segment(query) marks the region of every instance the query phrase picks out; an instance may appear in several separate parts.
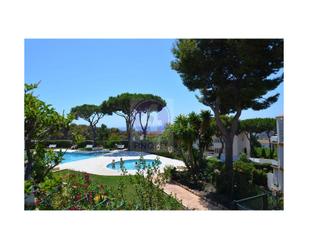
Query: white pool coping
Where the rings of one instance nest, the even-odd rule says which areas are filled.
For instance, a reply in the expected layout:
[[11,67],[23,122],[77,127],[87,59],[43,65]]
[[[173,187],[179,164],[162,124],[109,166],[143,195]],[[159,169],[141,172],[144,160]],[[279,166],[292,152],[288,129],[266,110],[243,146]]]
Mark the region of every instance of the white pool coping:
[[[124,160],[140,159],[139,152],[125,151],[113,151],[115,152],[108,153],[101,156],[94,157],[92,158],[75,161],[61,164],[57,167],[60,171],[65,169],[82,172],[86,172],[90,174],[102,175],[109,176],[114,176],[121,175],[121,170],[107,168],[107,165],[111,163],[114,159],[116,163],[121,158]],[[163,171],[166,166],[170,165],[176,167],[185,167],[184,161],[169,158],[155,155],[156,154],[147,154],[143,155],[144,159],[156,159],[158,156],[161,163],[159,167],[160,171]],[[128,170],[128,174],[135,174],[137,170]]]

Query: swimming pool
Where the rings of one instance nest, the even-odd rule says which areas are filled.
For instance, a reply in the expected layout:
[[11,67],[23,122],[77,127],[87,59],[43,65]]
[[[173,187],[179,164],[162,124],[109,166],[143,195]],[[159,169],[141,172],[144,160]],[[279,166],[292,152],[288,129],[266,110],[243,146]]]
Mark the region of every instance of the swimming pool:
[[[138,169],[135,167],[138,165],[139,159],[135,159],[133,160],[124,160],[124,167],[128,170],[134,170]],[[113,163],[108,164],[107,167],[107,168],[116,170],[120,170],[120,161],[118,161],[114,163],[114,167],[113,168]],[[144,160],[146,163],[146,167],[150,167],[154,165],[155,160],[151,159],[144,159]],[[161,162],[160,163],[161,165]]]
[[66,163],[81,160],[95,157],[100,156],[101,156],[105,153],[101,152],[66,152],[63,157],[63,159],[61,163]]

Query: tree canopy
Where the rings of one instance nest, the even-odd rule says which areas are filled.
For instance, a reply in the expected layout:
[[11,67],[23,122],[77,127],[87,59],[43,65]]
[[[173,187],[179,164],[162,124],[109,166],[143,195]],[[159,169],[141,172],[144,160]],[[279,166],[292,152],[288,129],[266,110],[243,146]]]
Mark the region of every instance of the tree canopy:
[[[216,123],[222,134],[225,142],[225,151],[226,155],[225,164],[228,171],[228,178],[231,184],[233,159],[233,139],[238,127],[238,121],[242,111],[250,108],[254,110],[261,110],[267,108],[272,104],[277,101],[279,94],[274,94],[270,96],[265,96],[268,92],[275,89],[283,80],[283,74],[281,70],[283,67],[283,39],[194,39],[182,39],[177,41],[172,51],[176,59],[171,63],[172,69],[176,70],[182,79],[184,85],[191,91],[197,91],[197,96],[200,102],[211,108],[215,115]],[[228,115],[234,114],[230,127],[226,128],[221,119],[221,115]]]
[[63,154],[44,149],[46,148],[44,143],[52,134],[56,134],[64,128],[68,128],[72,118],[69,114],[69,116],[60,115],[52,106],[45,103],[32,94],[39,84],[38,84],[25,84],[24,105],[24,116],[25,130],[24,130],[26,158],[25,169],[25,179],[31,179],[37,183],[43,180],[55,166],[61,162]]
[[205,161],[203,161],[203,155],[208,146],[212,143],[212,138],[214,131],[211,126],[211,113],[208,111],[202,111],[199,115],[193,112],[188,115],[181,115],[177,116],[174,123],[167,128],[171,134],[177,142],[183,159],[189,169],[194,175],[201,170],[201,166],[205,166]]
[[[166,106],[166,102],[160,97],[155,95],[149,94],[143,94],[143,100],[137,104],[136,108],[138,113],[139,118],[140,126],[143,132],[144,138],[145,139],[146,139],[148,126],[149,119],[152,112],[159,112]],[[142,116],[144,113],[146,117],[146,121],[144,125],[143,124],[142,120]]]
[[200,101],[216,110],[222,114],[227,114],[251,108],[254,110],[259,110],[267,108],[273,103],[277,101],[279,94],[275,94],[268,97],[263,97],[267,92],[276,88],[283,81],[283,74],[276,75],[283,66],[283,40],[277,39],[256,39],[252,40],[244,39],[201,39],[199,40],[178,40],[172,51],[176,59],[172,63],[172,68],[179,73],[185,86],[191,91],[200,90]]
[[[109,99],[103,102],[102,102],[101,106],[111,111],[117,115],[122,117],[125,119],[128,139],[129,151],[131,148],[131,140],[134,123],[136,119],[138,113],[150,113],[154,111],[158,111],[162,109],[166,104],[164,100],[157,96],[150,94],[126,93],[121,94],[114,97],[109,97]],[[147,129],[148,123],[147,121],[147,125],[143,126],[142,129]]]
[[276,126],[276,120],[273,118],[254,118],[252,119],[241,120],[240,123],[240,130],[245,132],[250,142],[252,156],[254,156],[254,145],[257,141],[257,139],[256,135],[259,133],[265,132],[268,138],[269,146],[269,147],[271,151],[271,156],[273,153],[273,149],[271,145],[271,135],[275,134]]
[[77,119],[81,118],[89,122],[89,124],[92,130],[93,136],[93,142],[95,146],[96,144],[96,126],[103,116],[107,114],[111,114],[111,113],[105,105],[101,106],[86,104],[78,106],[72,108],[71,110],[71,114],[74,115],[75,119]]

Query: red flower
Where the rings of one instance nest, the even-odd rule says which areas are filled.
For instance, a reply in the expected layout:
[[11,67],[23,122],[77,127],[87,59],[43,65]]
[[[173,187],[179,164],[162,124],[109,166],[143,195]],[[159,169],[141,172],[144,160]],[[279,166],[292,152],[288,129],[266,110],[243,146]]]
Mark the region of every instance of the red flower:
[[81,195],[79,194],[78,193],[75,197],[75,200],[78,201],[81,199]]
[[35,206],[39,206],[41,202],[38,198],[35,198],[35,203],[34,201],[35,205]]
[[88,173],[84,173],[84,179],[86,183],[86,184],[90,184],[90,178]]

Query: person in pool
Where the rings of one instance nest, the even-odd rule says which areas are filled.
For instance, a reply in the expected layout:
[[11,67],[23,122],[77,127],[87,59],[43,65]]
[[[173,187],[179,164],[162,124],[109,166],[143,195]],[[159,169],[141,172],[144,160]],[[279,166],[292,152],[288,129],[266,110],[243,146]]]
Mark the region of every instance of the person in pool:
[[112,163],[112,167],[114,170],[115,166],[115,160],[113,158]]

